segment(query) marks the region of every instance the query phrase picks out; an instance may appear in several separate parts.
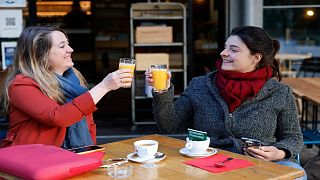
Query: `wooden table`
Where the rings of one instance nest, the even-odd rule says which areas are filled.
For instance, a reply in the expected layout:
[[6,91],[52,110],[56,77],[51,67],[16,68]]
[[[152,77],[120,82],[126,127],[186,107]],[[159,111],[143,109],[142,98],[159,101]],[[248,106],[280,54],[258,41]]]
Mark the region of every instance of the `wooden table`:
[[320,96],[319,92],[320,88],[320,78],[283,78],[281,82],[290,86],[294,94],[299,97],[306,97],[309,99],[311,99],[320,104]]
[[[283,78],[282,82],[290,86],[293,92],[296,97],[301,99],[302,101],[302,115],[301,121],[303,137],[304,144],[308,146],[316,145],[320,145],[320,140],[318,128],[317,129],[318,121],[318,108],[320,105],[320,96],[319,92],[320,88],[320,78]],[[312,126],[311,129],[308,125],[308,104],[311,103],[312,105]],[[317,156],[320,156],[320,150],[318,154],[319,155],[317,155],[306,162],[312,163],[315,160],[317,160]]]
[[318,111],[318,106],[320,106],[320,96],[319,92],[320,88],[320,78],[284,78],[281,82],[290,86],[295,96],[302,99],[303,103],[302,112],[302,119],[306,124],[308,120],[308,105],[310,102],[313,106],[313,129],[317,129]]
[[[283,53],[279,53],[275,55],[275,59],[277,59],[278,60],[280,65],[281,73],[289,77],[295,77],[295,73],[296,72],[292,71],[292,61],[297,60],[301,60],[308,59],[312,57],[312,55],[311,53],[305,54],[297,54]],[[288,65],[288,67],[285,66]]]
[[[255,164],[249,167],[221,173],[215,174],[183,163],[184,161],[192,159],[188,157],[184,156],[179,153],[179,150],[184,147],[185,141],[158,135],[149,135],[136,138],[102,145],[106,148],[105,159],[114,158],[125,157],[130,153],[134,151],[133,143],[138,140],[145,139],[151,139],[159,142],[159,151],[164,152],[167,156],[165,159],[158,163],[160,166],[153,168],[143,168],[140,163],[129,162],[133,167],[133,175],[126,179],[142,179],[146,180],[155,179],[222,179],[238,179],[236,180],[245,179],[292,179],[303,176],[303,171],[301,170],[285,166],[270,162],[268,162],[245,156],[221,150],[218,151],[218,153],[236,158],[245,159]],[[80,180],[95,179],[113,179],[106,174],[106,169],[101,168],[99,169],[76,176],[70,179]]]

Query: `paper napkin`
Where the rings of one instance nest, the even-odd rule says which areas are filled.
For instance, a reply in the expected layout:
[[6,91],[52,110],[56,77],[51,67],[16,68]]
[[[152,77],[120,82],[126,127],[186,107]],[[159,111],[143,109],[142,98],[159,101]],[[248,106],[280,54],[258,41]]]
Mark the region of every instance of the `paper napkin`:
[[230,157],[224,155],[218,154],[215,155],[203,158],[199,158],[183,162],[183,163],[194,166],[207,171],[215,173],[218,173],[232,170],[246,167],[254,165],[254,164],[246,160],[241,159],[237,159],[235,158],[231,160],[226,162],[224,167],[216,167],[214,164],[225,160]]

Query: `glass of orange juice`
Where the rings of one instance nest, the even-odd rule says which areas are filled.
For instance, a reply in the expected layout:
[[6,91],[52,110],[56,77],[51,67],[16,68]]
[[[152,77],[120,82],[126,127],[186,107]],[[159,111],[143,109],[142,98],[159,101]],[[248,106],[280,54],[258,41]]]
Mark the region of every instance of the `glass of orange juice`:
[[135,59],[133,58],[120,58],[119,63],[119,69],[128,69],[132,70],[132,75],[134,74],[135,64]]
[[166,64],[163,64],[159,65],[151,65],[151,70],[153,81],[153,91],[156,92],[166,92],[167,90],[167,66]]
[[[120,58],[119,63],[119,69],[129,69],[131,70],[131,74],[134,75],[135,63],[135,59],[133,58]],[[124,88],[128,88],[132,86],[130,85],[131,86],[127,86]]]

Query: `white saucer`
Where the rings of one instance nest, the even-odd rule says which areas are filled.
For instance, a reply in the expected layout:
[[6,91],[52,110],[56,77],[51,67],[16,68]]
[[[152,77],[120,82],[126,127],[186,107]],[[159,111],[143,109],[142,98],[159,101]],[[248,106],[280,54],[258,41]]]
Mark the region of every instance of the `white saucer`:
[[134,162],[143,163],[155,163],[160,161],[166,158],[166,155],[162,156],[164,157],[158,158],[154,158],[150,159],[149,157],[145,158],[140,157],[134,152],[129,154],[128,153],[127,158],[130,160]]
[[213,148],[209,147],[206,151],[205,153],[201,154],[196,154],[191,152],[186,148],[179,149],[181,150],[179,152],[184,155],[186,156],[193,157],[204,157],[213,155],[217,153],[217,150]]

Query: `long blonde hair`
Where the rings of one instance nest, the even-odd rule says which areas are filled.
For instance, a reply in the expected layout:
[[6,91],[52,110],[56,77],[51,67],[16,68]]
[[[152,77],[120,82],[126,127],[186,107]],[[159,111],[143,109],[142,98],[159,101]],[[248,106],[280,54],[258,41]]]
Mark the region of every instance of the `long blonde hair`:
[[[66,38],[67,37],[66,33],[62,29],[55,27],[29,27],[24,29],[20,36],[18,40],[13,63],[5,82],[3,94],[2,96],[3,114],[8,114],[9,106],[9,93],[8,91],[9,87],[16,75],[21,74],[28,77],[32,79],[38,83],[42,92],[52,99],[61,104],[65,103],[65,98],[60,90],[58,80],[48,59],[50,50],[53,44],[52,41],[51,33],[55,31],[59,31],[65,34]],[[82,86],[87,87],[87,84],[80,72],[73,68],[75,73],[79,79]]]

